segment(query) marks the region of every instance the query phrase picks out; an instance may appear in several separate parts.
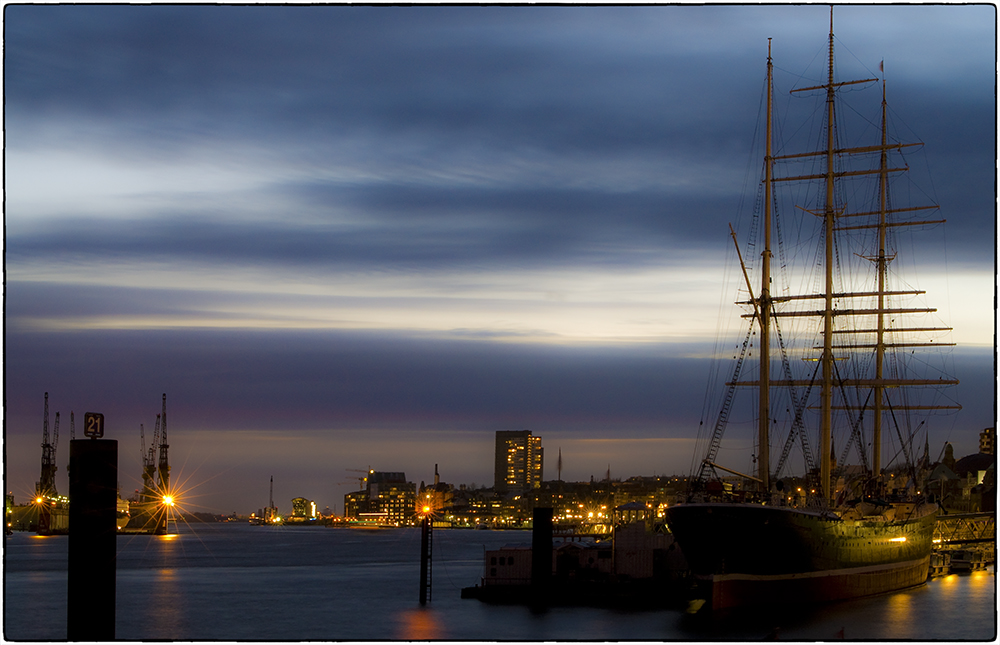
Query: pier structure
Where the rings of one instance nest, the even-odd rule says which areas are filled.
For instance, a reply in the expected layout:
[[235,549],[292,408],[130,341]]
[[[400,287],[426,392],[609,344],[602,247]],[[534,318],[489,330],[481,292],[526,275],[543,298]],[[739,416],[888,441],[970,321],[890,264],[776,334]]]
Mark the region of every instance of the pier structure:
[[489,602],[526,604],[540,607],[556,605],[599,605],[633,607],[663,607],[677,602],[689,585],[687,566],[671,535],[658,523],[639,518],[617,525],[611,535],[597,537],[557,536],[552,531],[552,508],[535,508],[530,544],[510,544],[497,549],[484,551],[483,574],[479,585],[462,589],[462,597]]
[[982,512],[979,513],[943,514],[938,516],[937,523],[935,528],[933,542],[936,548],[944,548],[950,546],[963,546],[973,544],[996,543],[995,512]]
[[944,514],[938,516],[933,539],[933,551],[929,578],[950,573],[964,573],[982,570],[995,563],[996,545],[995,512]]

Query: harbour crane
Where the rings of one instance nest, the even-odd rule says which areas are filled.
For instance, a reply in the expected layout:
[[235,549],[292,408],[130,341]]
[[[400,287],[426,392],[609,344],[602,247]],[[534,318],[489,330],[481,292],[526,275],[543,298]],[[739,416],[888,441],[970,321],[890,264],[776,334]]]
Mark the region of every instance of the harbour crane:
[[160,417],[160,437],[158,463],[157,465],[158,483],[161,494],[166,494],[170,491],[169,478],[170,467],[168,460],[167,426],[166,409],[166,393],[162,394],[162,411]]
[[353,485],[356,481],[359,486],[359,490],[364,490],[366,478],[362,477],[350,477],[346,480],[336,482],[336,485]]
[[146,461],[152,468],[151,473],[155,474],[155,461],[160,440],[160,427],[161,419],[160,414],[157,413],[154,428],[153,438]]
[[159,435],[160,419],[160,415],[157,415],[154,427],[154,432],[152,444],[147,450],[145,445],[144,432],[144,427],[140,423],[141,455],[143,468],[142,473],[143,487],[139,502],[151,502],[156,499],[155,478],[155,468],[154,457]]
[[362,491],[364,489],[369,475],[373,472],[370,467],[366,470],[354,469],[345,469],[346,471],[351,472],[364,473],[365,477],[352,477],[349,479],[357,480],[359,483],[359,487]]
[[[52,446],[52,460],[55,464],[59,436],[60,414],[57,410],[55,417],[53,429]],[[53,481],[53,490],[55,490],[54,485]]]
[[51,527],[51,508],[49,499],[57,496],[55,477],[57,469],[55,462],[58,434],[59,412],[56,415],[52,442],[50,444],[49,429],[49,416],[48,395],[47,391],[44,396],[43,431],[40,480],[36,484],[36,502],[38,506],[38,519],[37,530],[39,534],[48,534]]
[[[70,439],[71,441],[75,440],[75,426],[74,413],[72,410],[70,413]],[[67,464],[67,472],[69,472],[69,464]]]
[[170,487],[168,452],[166,425],[166,394],[164,393],[161,413],[157,413],[150,443],[147,444],[144,424],[140,424],[140,454],[142,465],[142,489],[138,493],[138,503],[130,508],[132,516],[129,522],[129,528],[137,528],[155,535],[163,535],[168,533],[172,522],[171,508],[176,504],[175,494]]
[[46,391],[44,399],[43,432],[40,480],[36,483],[36,496],[40,497],[57,495],[55,480],[55,475],[57,468],[55,463],[56,447],[58,440],[58,424],[59,414],[56,412],[56,421],[54,429],[54,438],[50,444],[48,395]]
[[274,505],[273,496],[273,474],[270,478],[270,483],[269,504],[264,513],[264,522],[269,523],[274,522],[278,516],[277,509]]

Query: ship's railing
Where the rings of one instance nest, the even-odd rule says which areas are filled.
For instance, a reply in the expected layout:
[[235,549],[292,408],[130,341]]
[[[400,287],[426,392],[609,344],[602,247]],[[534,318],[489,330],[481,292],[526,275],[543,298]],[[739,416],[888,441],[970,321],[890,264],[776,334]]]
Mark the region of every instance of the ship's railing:
[[738,503],[761,504],[771,506],[797,508],[820,511],[830,508],[828,504],[822,497],[807,495],[789,495],[785,493],[765,493],[754,491],[731,491],[715,492],[703,490],[697,490],[678,497],[678,503]]

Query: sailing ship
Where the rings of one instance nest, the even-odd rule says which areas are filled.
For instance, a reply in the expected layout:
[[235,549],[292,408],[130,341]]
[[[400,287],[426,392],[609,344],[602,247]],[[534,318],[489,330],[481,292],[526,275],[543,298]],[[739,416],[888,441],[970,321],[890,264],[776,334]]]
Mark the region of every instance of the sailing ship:
[[[764,160],[753,226],[760,264],[748,268],[737,243],[735,247],[740,266],[747,335],[737,351],[716,424],[708,434],[705,457],[697,463],[686,499],[666,510],[666,520],[689,563],[702,599],[714,610],[750,605],[834,601],[921,585],[927,579],[937,507],[920,492],[913,457],[914,427],[909,416],[919,410],[958,409],[930,393],[958,381],[947,377],[915,378],[902,362],[902,354],[950,344],[935,341],[950,329],[913,321],[915,315],[935,312],[912,301],[925,292],[892,285],[895,234],[943,223],[921,215],[936,205],[901,205],[890,195],[890,180],[909,169],[893,160],[918,144],[898,142],[888,136],[885,79],[835,80],[832,7],[826,68],[822,83],[791,90],[793,94],[817,95],[822,102],[822,126],[812,152],[775,151],[773,73],[770,39],[768,44]],[[751,475],[719,462],[722,439],[738,391],[749,387],[756,391],[750,406],[756,413],[754,448],[755,473]],[[882,88],[881,125],[871,128],[873,141],[858,145],[841,143],[840,92],[864,87]],[[775,189],[786,186],[803,186],[791,211],[803,220],[800,237],[809,237],[810,219],[821,250],[804,262],[783,256],[780,243],[782,202]],[[782,266],[812,270],[795,293],[788,278],[771,269],[776,245]],[[894,446],[900,462],[899,477],[911,481],[909,489],[888,488],[896,461],[882,456],[883,443]],[[781,477],[795,448],[806,474],[800,481]],[[753,355],[760,367],[757,374],[746,378],[743,374]],[[819,427],[818,449],[805,428],[814,423]],[[772,444],[783,449],[772,468]],[[874,205],[858,205],[861,194],[873,199]],[[844,465],[855,450],[860,464]],[[838,465],[835,444],[843,451]],[[849,270],[862,269],[858,278]]]

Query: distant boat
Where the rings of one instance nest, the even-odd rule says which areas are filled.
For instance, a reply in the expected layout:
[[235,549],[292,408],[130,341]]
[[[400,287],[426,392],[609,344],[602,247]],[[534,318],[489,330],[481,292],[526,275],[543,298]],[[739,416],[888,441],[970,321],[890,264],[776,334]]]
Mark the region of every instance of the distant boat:
[[343,525],[349,528],[358,529],[376,530],[398,528],[396,524],[390,522],[388,518],[388,513],[362,513],[356,518],[348,519]]
[[130,519],[129,502],[119,495],[117,499],[116,516],[116,523],[118,530],[120,530],[126,527]]
[[986,562],[982,552],[976,549],[959,549],[951,551],[950,556],[949,569],[951,573],[969,573],[986,569]]
[[[881,445],[889,433],[905,463],[898,476],[915,481],[911,412],[952,408],[918,400],[920,388],[957,384],[951,378],[916,378],[903,361],[925,345],[941,346],[934,336],[950,329],[912,322],[911,314],[934,312],[909,302],[923,292],[891,285],[890,263],[896,258],[891,236],[903,227],[939,224],[921,219],[918,212],[935,206],[898,205],[888,194],[889,179],[908,169],[905,163],[889,163],[911,144],[890,141],[886,127],[886,89],[882,80],[881,122],[872,141],[855,145],[839,142],[838,89],[866,84],[877,87],[879,78],[844,82],[834,79],[834,34],[831,8],[828,69],[824,83],[792,91],[816,93],[824,120],[819,150],[797,153],[773,152],[773,69],[769,44],[767,67],[765,146],[754,256],[760,263],[740,272],[748,329],[714,427],[685,501],[666,509],[666,519],[701,587],[699,597],[716,610],[745,605],[820,602],[865,596],[918,585],[927,580],[937,508],[914,489],[889,491]],[[740,473],[739,463],[721,464],[720,449],[737,388],[752,387],[757,430],[752,445],[755,474]],[[779,224],[775,188],[810,182],[815,205],[795,201],[785,210],[807,220],[801,225]],[[816,236],[820,249],[806,261],[793,262],[771,243],[793,228],[803,237]],[[786,490],[778,475],[788,466],[791,450],[798,447],[805,469],[802,489]],[[783,268],[817,272],[785,281],[770,265],[776,249]],[[776,467],[771,465],[771,446],[780,429],[787,432]],[[857,451],[859,477],[850,478],[844,463],[852,450]],[[740,372],[755,351],[758,373],[746,379]],[[818,413],[818,445],[806,429],[806,420]],[[838,468],[832,438],[836,429],[843,452]],[[873,197],[874,205],[861,205],[861,197]],[[867,189],[859,188],[861,180],[873,180]]]
[[150,501],[148,502],[130,502],[128,506],[128,517],[124,526],[119,526],[119,532],[123,534],[139,534],[162,535],[177,534],[176,520],[173,516],[173,511],[161,501]]

